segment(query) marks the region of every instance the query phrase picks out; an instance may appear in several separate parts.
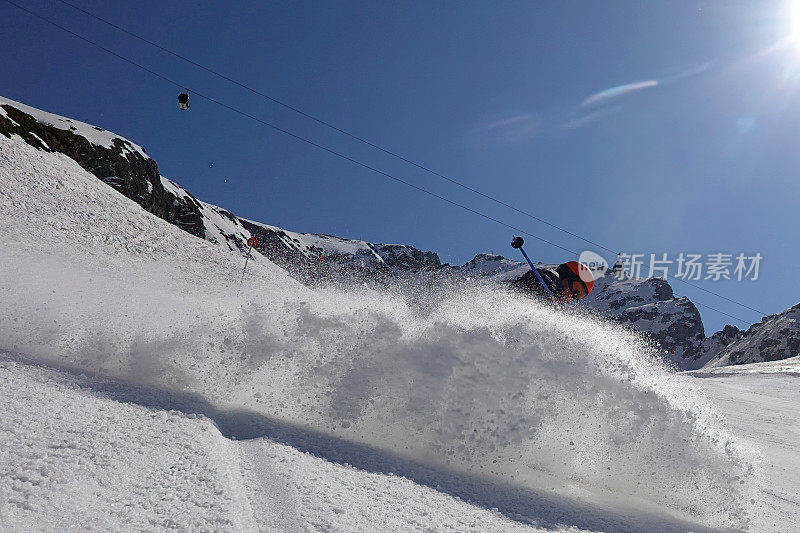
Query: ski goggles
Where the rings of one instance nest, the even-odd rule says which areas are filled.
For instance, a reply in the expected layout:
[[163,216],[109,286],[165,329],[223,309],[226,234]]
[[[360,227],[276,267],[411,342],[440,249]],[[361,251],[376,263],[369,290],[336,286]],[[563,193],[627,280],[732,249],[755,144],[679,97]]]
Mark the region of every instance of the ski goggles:
[[581,279],[575,279],[570,282],[569,287],[575,298],[580,299],[584,298],[588,293],[587,288],[585,284]]

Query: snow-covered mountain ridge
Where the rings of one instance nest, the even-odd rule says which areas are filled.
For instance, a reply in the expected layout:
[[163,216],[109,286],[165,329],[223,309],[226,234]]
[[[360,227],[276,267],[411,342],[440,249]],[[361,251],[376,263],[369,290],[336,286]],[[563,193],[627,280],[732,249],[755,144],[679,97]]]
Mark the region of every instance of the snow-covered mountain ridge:
[[[0,137],[0,346],[9,359],[0,368],[3,428],[0,434],[0,522],[12,529],[197,529],[351,531],[390,530],[705,531],[711,528],[793,531],[796,506],[786,503],[786,518],[770,509],[769,522],[759,521],[758,504],[770,495],[796,500],[790,467],[771,470],[785,475],[779,483],[760,484],[758,455],[731,433],[704,395],[702,380],[666,371],[638,336],[579,313],[557,311],[480,283],[467,290],[421,292],[426,307],[419,309],[412,294],[363,287],[309,289],[257,252],[245,291],[240,289],[241,251],[228,237],[243,224],[220,209],[198,202],[216,228],[219,244],[196,237],[151,214],[62,153],[45,151],[12,134]],[[631,305],[666,295],[651,284],[639,285]]]
[[[307,284],[340,279],[367,281],[382,284],[391,279],[423,276],[438,279],[506,283],[518,278],[528,270],[527,264],[491,254],[479,254],[462,266],[443,264],[436,253],[401,244],[381,244],[321,234],[300,233],[238,217],[226,209],[199,200],[181,186],[159,174],[157,164],[138,145],[100,128],[55,115],[0,97],[0,133],[7,136],[17,135],[39,150],[63,153],[76,161],[85,169],[151,213],[198,237],[244,253],[247,239],[255,234],[259,239],[257,251]],[[595,291],[581,304],[603,315],[647,334],[662,346],[664,357],[683,369],[693,369],[708,364],[734,364],[788,357],[799,354],[800,328],[794,315],[768,317],[742,335],[731,325],[707,339],[699,311],[688,298],[675,298],[669,283],[662,279],[615,279],[607,276],[598,280]]]
[[744,331],[729,332],[735,335],[732,341],[725,345],[714,359],[710,360],[704,368],[738,365],[783,360],[800,356],[800,303],[780,313],[768,316]]

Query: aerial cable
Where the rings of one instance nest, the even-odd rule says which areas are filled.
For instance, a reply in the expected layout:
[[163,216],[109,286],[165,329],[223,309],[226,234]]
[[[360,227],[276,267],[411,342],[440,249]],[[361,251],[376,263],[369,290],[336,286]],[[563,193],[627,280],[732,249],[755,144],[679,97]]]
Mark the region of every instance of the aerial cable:
[[[421,187],[396,176],[355,159],[340,152],[266,121],[244,111],[196,91],[192,90],[194,94],[221,107],[243,116],[291,137],[374,172],[457,207],[525,235],[533,238],[574,255],[579,255],[577,252],[538,236],[520,228]],[[4,0],[9,4],[39,19],[148,73],[181,89],[189,90],[186,86],[114,51],[47,18],[11,0]],[[765,315],[766,313],[688,282],[680,278],[671,276],[677,280],[741,306]],[[697,304],[734,319],[744,324],[749,324],[749,322],[704,304]],[[611,249],[592,242],[575,234],[577,238],[596,245],[611,252]],[[547,222],[543,221],[547,225],[569,232]]]
[[726,316],[748,326],[753,324],[742,319],[728,313],[715,308],[706,304],[701,303],[696,301],[691,302],[697,306],[705,308]]
[[[388,178],[491,221],[555,247],[572,254],[579,253],[533,234],[527,231],[450,199],[384,171],[362,162],[326,146],[261,119],[240,109],[192,89],[193,94],[224,108],[236,113],[298,140],[318,148]],[[4,0],[8,3],[72,35],[77,38],[102,50],[162,80],[172,84],[179,88],[187,90],[186,86],[112,50],[22,6],[11,0]]]
[[[287,109],[404,162],[496,203],[502,206],[606,251],[615,254],[615,250],[550,222],[529,212],[519,208],[437,171],[429,167],[353,133],[265,93],[216,70],[131,31],[115,23],[105,19],[66,0],[58,1],[90,17],[177,58]],[[767,313],[673,275],[672,279],[762,315]]]
[[612,253],[617,253],[611,249],[541,218],[531,213],[516,207],[437,171],[429,167],[353,133],[269,95],[172,50],[92,13],[65,0],[57,0],[64,4],[149,45],[246,90],[329,128],[344,135],[451,183],[511,210],[529,217],[564,233]]

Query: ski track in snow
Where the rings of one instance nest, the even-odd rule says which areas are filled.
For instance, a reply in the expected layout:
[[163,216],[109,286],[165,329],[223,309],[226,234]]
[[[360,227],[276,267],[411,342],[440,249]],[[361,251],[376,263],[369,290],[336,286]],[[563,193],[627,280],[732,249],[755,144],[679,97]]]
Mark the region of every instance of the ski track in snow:
[[[40,528],[160,529],[173,527],[244,530],[275,524],[275,528],[323,530],[425,529],[446,530],[543,528],[549,530],[677,531],[752,525],[756,510],[750,502],[760,492],[758,450],[729,432],[696,379],[666,372],[638,337],[592,319],[558,314],[498,291],[440,296],[427,301],[366,290],[309,290],[264,258],[251,262],[244,291],[238,286],[241,256],[190,235],[149,214],[62,155],[40,152],[21,141],[0,136],[0,350],[65,372],[8,361],[0,370],[4,381],[1,513],[15,524],[34,523]],[[78,387],[80,371],[94,376]],[[39,409],[41,398],[60,410]],[[150,395],[144,385],[166,392]]]
[[[500,513],[469,504],[396,475],[375,473],[329,462],[267,438],[226,439],[200,410],[193,397],[182,398],[104,379],[39,367],[9,354],[0,354],[0,433],[6,436],[0,456],[0,519],[8,531],[32,524],[46,530],[99,529],[143,530],[181,528],[254,531],[363,531],[384,530],[489,531],[532,531],[538,528],[524,525],[542,514],[540,509],[530,517],[505,510],[515,521]],[[746,436],[763,445],[769,466],[770,486],[763,488],[765,508],[754,531],[796,531],[798,524],[798,493],[795,478],[799,436],[795,411],[796,377],[767,374],[771,393],[764,395],[762,382],[735,380],[749,377],[744,374],[704,380]],[[646,529],[652,531],[685,529],[639,518],[632,522],[606,517],[595,522],[592,530],[617,531]],[[742,418],[742,406],[755,401],[759,409]],[[551,527],[541,530],[580,531],[576,528]],[[178,410],[164,410],[157,405],[172,406]]]
[[[143,390],[129,389],[126,401],[118,401],[124,388],[102,379],[29,365],[6,354],[0,365],[0,411],[4,441],[0,487],[3,498],[0,513],[4,529],[17,530],[36,523],[37,529],[64,531],[76,529],[115,529],[137,530],[172,529],[250,531],[330,531],[419,530],[436,531],[536,530],[513,521],[499,513],[468,504],[430,488],[421,489],[410,480],[395,475],[372,473],[330,462],[264,438],[241,441],[225,439],[209,418],[181,411],[157,409],[131,402],[152,403]],[[41,409],[42,403],[59,409]]]
[[220,435],[212,425],[174,413],[103,400],[56,372],[35,370],[6,362],[0,369],[0,430],[4,436],[0,457],[0,516],[5,531],[21,530],[31,526],[38,530],[63,531],[79,529],[103,530],[124,527],[133,530],[164,529],[188,529],[237,530],[245,528],[247,515],[225,464]]

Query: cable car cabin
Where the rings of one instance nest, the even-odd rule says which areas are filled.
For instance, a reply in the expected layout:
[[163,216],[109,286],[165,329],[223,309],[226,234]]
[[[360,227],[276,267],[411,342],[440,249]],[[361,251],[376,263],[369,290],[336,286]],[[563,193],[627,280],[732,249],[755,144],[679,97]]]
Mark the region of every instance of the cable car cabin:
[[189,95],[186,93],[181,93],[178,97],[178,105],[181,110],[188,110],[189,108]]

